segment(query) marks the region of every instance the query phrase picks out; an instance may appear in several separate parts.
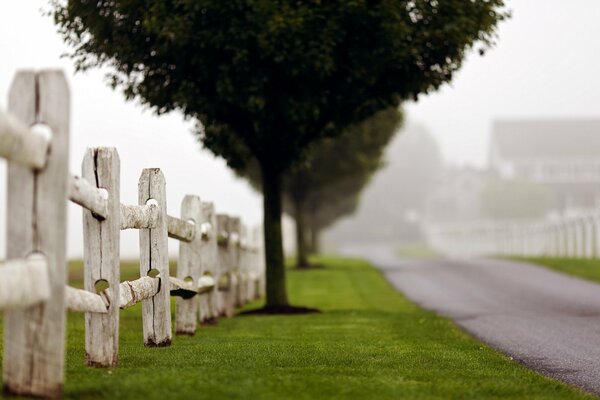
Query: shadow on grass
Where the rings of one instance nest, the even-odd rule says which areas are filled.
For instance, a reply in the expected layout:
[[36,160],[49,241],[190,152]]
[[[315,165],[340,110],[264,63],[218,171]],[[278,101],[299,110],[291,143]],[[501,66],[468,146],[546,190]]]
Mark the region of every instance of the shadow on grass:
[[324,269],[329,268],[324,265],[325,264],[319,263],[309,263],[309,264],[301,266],[297,266],[293,267],[293,270],[298,271],[310,271],[320,269]]

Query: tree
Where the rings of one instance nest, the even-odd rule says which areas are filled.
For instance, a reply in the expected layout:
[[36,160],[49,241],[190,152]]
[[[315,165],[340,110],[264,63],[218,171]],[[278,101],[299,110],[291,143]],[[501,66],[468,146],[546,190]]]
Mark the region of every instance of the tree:
[[497,23],[507,17],[502,0],[397,0],[334,0],[330,1],[250,0],[115,0],[109,1],[53,0],[53,16],[65,41],[73,48],[71,55],[78,70],[106,65],[112,86],[121,88],[128,99],[137,99],[158,113],[176,110],[199,122],[198,136],[204,146],[225,159],[231,167],[241,167],[253,156],[259,163],[263,182],[265,248],[267,269],[266,308],[286,310],[288,305],[281,234],[281,178],[283,173],[302,158],[305,148],[322,136],[337,136],[349,124],[360,121],[387,107],[398,106],[401,101],[438,88],[458,70],[467,50],[475,45],[485,48],[492,43]]
[[[383,166],[382,156],[385,148],[399,128],[402,120],[402,113],[396,108],[392,107],[377,113],[365,121],[351,126],[337,139],[323,139],[309,154],[309,163],[284,176],[284,192],[288,195],[293,206],[293,215],[296,221],[297,231],[298,267],[308,267],[307,253],[310,247],[317,251],[319,232],[342,216],[352,213],[358,205],[360,193],[368,183],[375,172]],[[313,246],[307,244],[310,236]]]
[[328,230],[324,237],[327,243],[332,246],[338,246],[344,243],[355,242],[397,242],[415,243],[423,240],[419,225],[407,217],[417,215],[421,216],[425,215],[433,194],[439,189],[442,177],[442,159],[436,139],[422,125],[408,122],[402,128],[401,133],[386,147],[385,156],[388,162],[384,169],[377,174],[361,196],[360,206],[353,215]]
[[318,253],[321,247],[320,243],[321,233],[323,231],[343,217],[354,214],[359,206],[363,190],[371,181],[370,177],[365,176],[355,180],[351,186],[331,193],[328,201],[319,201],[309,202],[307,209],[307,224],[309,233],[307,243],[308,253]]
[[[359,194],[368,183],[373,174],[383,165],[382,156],[385,148],[399,128],[402,121],[402,112],[393,106],[377,113],[363,122],[350,126],[337,138],[323,138],[310,148],[303,163],[285,172],[282,179],[282,193],[284,197],[284,210],[295,218],[296,226],[297,267],[308,267],[308,254],[311,246],[310,239],[315,243],[319,232],[339,218],[353,212],[358,204]],[[258,161],[247,163],[246,168],[237,171],[238,175],[245,177],[256,190],[262,190]]]

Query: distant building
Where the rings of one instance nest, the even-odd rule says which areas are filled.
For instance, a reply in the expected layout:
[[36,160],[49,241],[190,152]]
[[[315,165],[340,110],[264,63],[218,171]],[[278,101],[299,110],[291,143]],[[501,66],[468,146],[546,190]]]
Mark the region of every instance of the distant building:
[[600,119],[562,120],[501,120],[494,123],[490,146],[489,159],[491,169],[504,178],[513,178],[524,179],[543,184],[551,188],[555,193],[557,206],[562,210],[572,210],[596,207],[600,205]]

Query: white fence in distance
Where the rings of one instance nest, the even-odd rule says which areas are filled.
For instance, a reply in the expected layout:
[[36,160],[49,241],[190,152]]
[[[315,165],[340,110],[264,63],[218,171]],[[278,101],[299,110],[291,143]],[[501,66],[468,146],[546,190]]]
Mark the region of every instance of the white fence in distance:
[[[264,291],[264,259],[261,229],[248,230],[238,218],[216,213],[214,205],[189,194],[182,201],[180,218],[166,214],[165,178],[159,168],[144,169],[139,180],[137,205],[121,205],[119,156],[115,148],[90,148],[84,156],[81,177],[71,176],[68,171],[69,127],[69,90],[64,74],[59,70],[18,71],[10,90],[7,114],[0,111],[0,156],[8,160],[7,243],[7,261],[0,265],[0,310],[4,310],[3,385],[6,393],[46,397],[60,397],[64,380],[65,318],[67,309],[85,313],[85,348],[87,365],[97,367],[117,366],[119,345],[119,310],[141,302],[144,346],[170,346],[172,335],[170,297],[176,297],[175,334],[193,335],[199,323],[234,314],[234,308],[262,296]],[[66,253],[66,207],[69,200],[81,206],[83,211],[84,257],[84,290],[67,286]],[[133,281],[120,282],[119,232],[124,229],[138,229],[140,236],[140,278]],[[169,276],[168,237],[180,241],[176,277]],[[45,124],[51,133],[50,137],[34,132],[30,126]]]
[[596,258],[600,256],[600,211],[589,211],[572,216],[564,216],[550,220],[519,222],[481,221],[466,223],[428,224],[425,230],[428,245],[440,253],[450,256],[463,257],[471,257],[501,255],[506,256],[541,257]]

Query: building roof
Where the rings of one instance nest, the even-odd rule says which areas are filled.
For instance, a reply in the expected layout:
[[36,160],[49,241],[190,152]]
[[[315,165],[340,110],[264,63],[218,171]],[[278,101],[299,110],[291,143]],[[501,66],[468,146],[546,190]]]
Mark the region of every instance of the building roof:
[[539,120],[499,120],[494,122],[491,143],[491,151],[503,159],[515,160],[538,159],[556,159],[600,157],[600,119],[579,119],[565,120],[541,119]]

